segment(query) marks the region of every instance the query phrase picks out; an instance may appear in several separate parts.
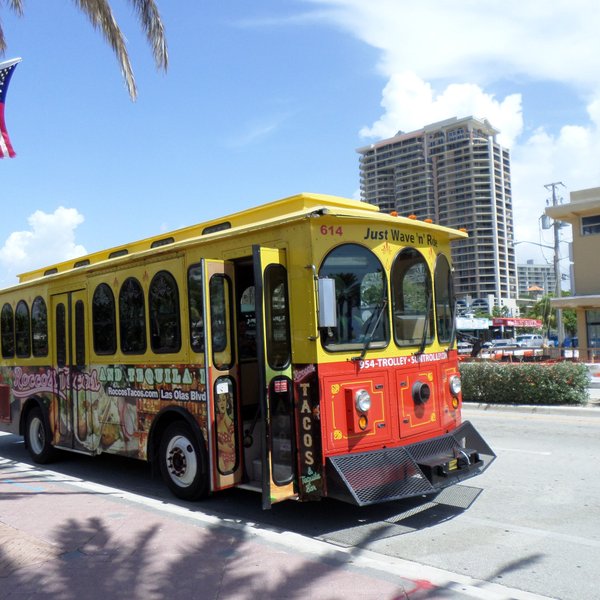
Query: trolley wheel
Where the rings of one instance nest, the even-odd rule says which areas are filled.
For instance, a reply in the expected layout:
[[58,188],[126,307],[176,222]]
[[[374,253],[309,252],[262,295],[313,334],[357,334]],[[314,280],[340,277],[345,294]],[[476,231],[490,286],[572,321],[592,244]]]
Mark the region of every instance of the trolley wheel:
[[206,451],[198,442],[197,438],[187,424],[177,421],[168,426],[161,438],[159,452],[159,458],[161,474],[167,486],[176,497],[186,500],[197,500],[207,496],[209,491],[208,466]]
[[41,464],[49,463],[55,456],[56,451],[51,444],[51,433],[42,412],[41,408],[35,407],[28,412],[25,431],[25,438],[26,446],[34,462]]

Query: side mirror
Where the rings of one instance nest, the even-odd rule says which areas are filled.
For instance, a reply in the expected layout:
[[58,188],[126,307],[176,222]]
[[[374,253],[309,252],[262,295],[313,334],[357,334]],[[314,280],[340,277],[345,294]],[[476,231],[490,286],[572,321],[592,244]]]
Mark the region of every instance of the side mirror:
[[335,290],[335,280],[330,278],[319,278],[318,283],[319,323],[318,322],[319,327],[337,327],[336,297]]

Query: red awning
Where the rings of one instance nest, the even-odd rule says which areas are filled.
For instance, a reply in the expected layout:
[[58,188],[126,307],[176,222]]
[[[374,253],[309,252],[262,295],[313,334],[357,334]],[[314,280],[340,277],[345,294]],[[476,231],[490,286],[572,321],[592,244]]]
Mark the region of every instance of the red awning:
[[493,326],[498,327],[498,326],[513,327],[531,328],[538,329],[542,327],[542,322],[536,319],[516,318],[493,318]]

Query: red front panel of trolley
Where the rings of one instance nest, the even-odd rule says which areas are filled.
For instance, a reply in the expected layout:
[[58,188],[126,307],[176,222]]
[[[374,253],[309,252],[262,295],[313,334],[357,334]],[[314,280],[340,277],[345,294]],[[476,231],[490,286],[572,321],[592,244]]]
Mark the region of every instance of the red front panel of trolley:
[[319,365],[323,449],[325,456],[400,446],[431,438],[453,430],[460,422],[460,398],[451,394],[449,384],[450,377],[458,374],[457,361],[446,352],[431,354],[349,361]]

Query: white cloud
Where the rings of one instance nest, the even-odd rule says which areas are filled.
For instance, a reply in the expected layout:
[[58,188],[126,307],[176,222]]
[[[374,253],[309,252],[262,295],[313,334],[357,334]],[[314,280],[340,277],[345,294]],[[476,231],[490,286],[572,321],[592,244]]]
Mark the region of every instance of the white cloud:
[[28,218],[29,230],[12,232],[9,236],[0,250],[0,262],[4,267],[5,280],[1,282],[3,286],[17,283],[9,279],[20,273],[86,254],[86,250],[82,245],[75,243],[75,231],[85,218],[74,208],[58,207],[53,213],[49,214],[40,210],[36,211]]
[[502,101],[496,100],[493,95],[487,94],[476,84],[450,84],[439,94],[435,94],[431,84],[419,78],[415,73],[409,71],[392,75],[383,91],[383,98],[381,104],[385,111],[383,116],[370,127],[363,127],[360,132],[361,137],[387,138],[395,135],[398,130],[411,131],[419,129],[425,125],[452,117],[474,116],[488,119],[501,133],[498,138],[499,143],[510,147],[523,128],[523,120],[521,106],[521,97],[518,93],[508,96]]
[[[372,124],[362,128],[359,135],[381,139],[393,135],[399,130],[410,131],[453,116],[487,118],[493,126],[501,131],[498,141],[511,149],[515,227],[515,239],[552,243],[550,232],[540,233],[539,220],[549,194],[543,185],[557,181],[564,181],[563,197],[568,201],[568,191],[600,185],[600,97],[597,74],[600,70],[600,15],[595,0],[556,0],[551,3],[540,0],[509,0],[499,3],[495,0],[466,0],[459,2],[428,0],[413,2],[401,0],[305,0],[318,9],[312,13],[380,51],[377,69],[387,82],[382,92],[383,114]],[[537,100],[527,87],[531,82],[565,85],[581,100],[572,113],[585,106],[590,120],[552,123],[552,130],[530,120],[528,108]],[[492,85],[507,89],[513,81],[519,85],[519,93],[509,93],[505,98],[497,98],[489,91]],[[521,244],[517,250],[519,258],[543,258],[534,245]],[[548,123],[553,115],[543,115]]]
[[600,68],[597,32],[600,28],[600,15],[595,0],[555,0],[551,3],[540,0],[504,0],[501,4],[495,0],[465,0],[458,2],[443,0],[423,0],[419,2],[404,0],[306,0],[310,4],[321,7],[315,15],[348,31],[361,40],[382,51],[378,68],[385,76],[411,69],[427,80],[476,81],[484,83],[507,77],[530,76],[541,79],[588,85]]
[[256,144],[276,131],[285,123],[289,116],[288,114],[275,114],[262,119],[256,119],[250,123],[246,124],[245,128],[226,138],[224,143],[226,147],[233,149],[237,149]]

